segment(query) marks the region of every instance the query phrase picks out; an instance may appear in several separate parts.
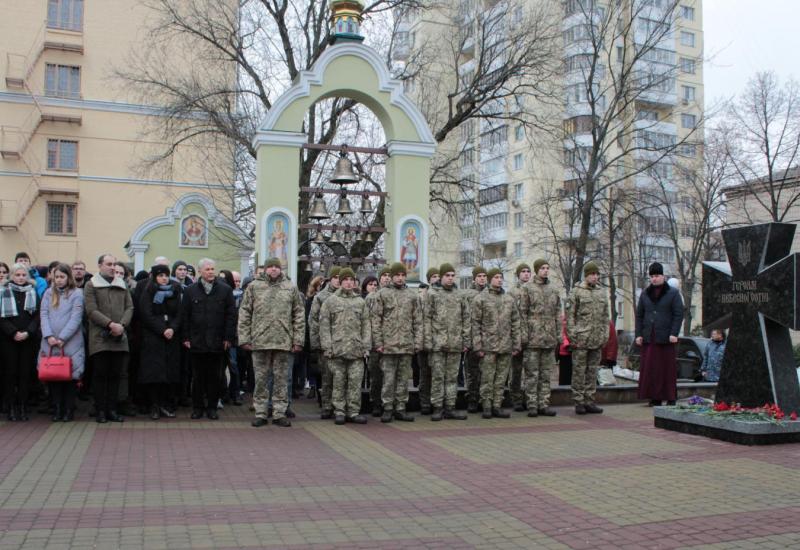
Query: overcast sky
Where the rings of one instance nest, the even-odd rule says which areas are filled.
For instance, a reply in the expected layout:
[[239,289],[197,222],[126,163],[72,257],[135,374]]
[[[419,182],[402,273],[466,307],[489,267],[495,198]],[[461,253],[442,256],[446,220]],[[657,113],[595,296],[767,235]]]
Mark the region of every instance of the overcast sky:
[[704,78],[706,107],[711,106],[715,100],[732,96],[743,89],[748,79],[757,71],[772,70],[778,74],[781,84],[791,77],[800,80],[800,33],[797,28],[800,15],[800,0],[703,0],[705,53],[706,60]]

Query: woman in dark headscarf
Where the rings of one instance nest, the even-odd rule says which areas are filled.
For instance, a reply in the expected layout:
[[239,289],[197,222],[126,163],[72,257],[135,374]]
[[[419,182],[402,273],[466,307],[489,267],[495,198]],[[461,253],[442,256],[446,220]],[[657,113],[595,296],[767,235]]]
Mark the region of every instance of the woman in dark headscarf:
[[641,362],[638,395],[639,399],[648,399],[650,406],[660,406],[664,400],[670,405],[674,405],[677,397],[677,348],[678,337],[683,319],[683,302],[679,291],[666,282],[662,265],[655,261],[649,268],[650,284],[640,295],[636,312],[636,344],[641,346]]

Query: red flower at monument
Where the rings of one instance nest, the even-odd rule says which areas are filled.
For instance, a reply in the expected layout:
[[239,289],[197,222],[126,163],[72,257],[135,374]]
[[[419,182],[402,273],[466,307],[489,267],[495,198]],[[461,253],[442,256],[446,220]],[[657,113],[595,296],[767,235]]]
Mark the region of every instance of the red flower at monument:
[[725,402],[721,402],[714,404],[714,408],[713,406],[714,411],[721,412],[730,410],[730,406]]
[[793,421],[795,421],[799,418],[798,417],[797,413],[793,411],[790,415],[790,419]]

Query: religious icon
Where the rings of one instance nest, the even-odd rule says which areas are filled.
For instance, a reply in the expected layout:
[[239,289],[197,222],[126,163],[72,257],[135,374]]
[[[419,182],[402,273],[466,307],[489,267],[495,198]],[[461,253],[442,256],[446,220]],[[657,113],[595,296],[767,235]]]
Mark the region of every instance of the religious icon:
[[208,246],[207,223],[205,219],[198,215],[192,214],[183,219],[181,223],[181,231],[180,246],[185,247],[204,248]]
[[400,249],[400,260],[406,268],[408,281],[419,281],[420,277],[419,271],[419,267],[421,256],[421,245],[420,240],[421,231],[420,224],[415,221],[409,221],[404,223],[401,229],[401,233],[402,237]]
[[272,214],[267,221],[267,231],[268,255],[270,258],[274,257],[279,259],[283,270],[287,270],[289,261],[289,240],[287,230],[289,226],[288,218],[283,214]]

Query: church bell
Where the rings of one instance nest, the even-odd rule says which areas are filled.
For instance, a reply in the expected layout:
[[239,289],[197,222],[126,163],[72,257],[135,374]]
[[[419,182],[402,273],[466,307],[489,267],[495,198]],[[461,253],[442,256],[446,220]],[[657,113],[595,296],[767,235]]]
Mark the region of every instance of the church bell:
[[329,217],[325,204],[324,199],[319,195],[317,195],[313,202],[307,218],[314,219],[325,219]]
[[366,214],[371,213],[373,210],[371,203],[368,197],[366,196],[362,196],[361,204],[359,209],[361,213]]
[[345,194],[342,194],[339,201],[338,208],[336,213],[343,216],[348,215],[353,213],[349,200]]
[[334,184],[345,185],[357,183],[359,179],[354,170],[352,163],[347,157],[346,150],[340,152],[340,156],[336,163],[333,175],[329,181]]

